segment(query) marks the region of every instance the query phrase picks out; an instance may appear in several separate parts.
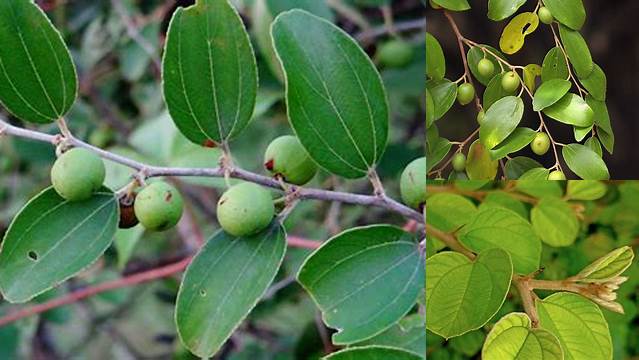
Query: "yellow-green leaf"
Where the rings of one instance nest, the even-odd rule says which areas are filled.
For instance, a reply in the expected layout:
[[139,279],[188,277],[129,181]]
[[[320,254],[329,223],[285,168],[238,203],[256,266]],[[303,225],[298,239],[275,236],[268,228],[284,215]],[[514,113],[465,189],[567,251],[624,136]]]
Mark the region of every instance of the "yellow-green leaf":
[[514,54],[522,48],[524,44],[525,37],[535,31],[538,27],[539,21],[537,14],[530,12],[526,12],[515,16],[503,30],[500,40],[500,47],[503,52],[507,54]]

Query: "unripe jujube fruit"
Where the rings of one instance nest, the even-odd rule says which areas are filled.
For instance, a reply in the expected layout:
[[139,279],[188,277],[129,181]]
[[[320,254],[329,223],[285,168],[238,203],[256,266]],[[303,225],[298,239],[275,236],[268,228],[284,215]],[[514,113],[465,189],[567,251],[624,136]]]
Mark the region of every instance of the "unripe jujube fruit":
[[511,93],[515,92],[519,87],[520,83],[520,79],[518,74],[517,73],[513,71],[509,71],[504,74],[501,80],[501,83],[502,87],[506,92]]
[[384,66],[394,68],[398,68],[406,66],[413,60],[414,54],[414,47],[409,43],[400,39],[393,39],[381,44],[377,51],[376,56],[377,60]]
[[485,77],[490,77],[494,72],[494,66],[493,62],[486,58],[482,58],[478,63],[477,67],[480,74]]
[[478,124],[480,125],[482,124],[485,117],[485,112],[484,110],[480,110],[477,115],[477,117],[476,119]]
[[556,170],[550,173],[548,177],[548,180],[566,180],[565,174],[562,171]]
[[217,215],[218,221],[223,229],[228,233],[235,236],[243,236],[255,234],[264,229],[269,225],[272,220],[275,211],[271,193],[259,185],[247,182],[244,182],[233,186],[226,191],[221,197],[218,202],[217,209]]
[[545,7],[541,7],[538,11],[538,16],[540,21],[545,24],[551,24],[554,20],[554,18],[550,10]]
[[179,192],[172,186],[166,182],[158,181],[148,185],[139,192],[134,203],[134,208],[135,214],[139,221],[146,229],[154,231],[163,231],[173,227],[177,224],[181,217],[183,212],[183,201]]
[[538,132],[535,136],[535,137],[531,143],[531,148],[534,153],[538,155],[543,155],[549,150],[550,146],[550,140],[548,135],[544,132]]
[[56,192],[65,199],[71,201],[81,201],[90,198],[93,193],[102,187],[105,177],[105,167],[101,158],[91,151],[81,148],[74,148],[62,154],[55,162],[51,170],[51,181]]
[[458,102],[462,105],[466,105],[471,102],[474,98],[475,94],[475,90],[472,84],[468,83],[465,83],[458,87],[457,94],[457,98]]
[[264,161],[264,165],[267,170],[273,174],[281,176],[286,182],[298,185],[304,185],[314,177],[317,172],[317,166],[310,157],[296,136],[285,135],[277,138],[270,143],[265,152]]
[[466,165],[466,156],[462,153],[457,153],[453,156],[452,160],[452,164],[453,168],[455,171],[460,172],[464,170]]
[[402,174],[400,180],[400,190],[401,196],[405,204],[417,209],[424,205],[426,198],[426,160],[424,156],[413,161],[407,165]]

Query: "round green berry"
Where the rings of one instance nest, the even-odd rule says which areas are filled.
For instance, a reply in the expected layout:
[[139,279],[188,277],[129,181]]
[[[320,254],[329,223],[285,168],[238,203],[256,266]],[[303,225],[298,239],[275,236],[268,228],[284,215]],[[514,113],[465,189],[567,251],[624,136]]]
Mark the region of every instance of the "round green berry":
[[509,71],[504,74],[501,80],[501,83],[503,90],[509,93],[513,93],[519,88],[520,84],[520,79],[519,75],[515,72],[513,71]]
[[538,155],[543,155],[549,150],[550,146],[550,140],[548,135],[544,132],[538,132],[533,140],[530,145],[533,152]]
[[554,18],[550,10],[545,7],[541,7],[538,11],[538,16],[540,21],[545,24],[551,24],[554,20]]
[[562,171],[556,170],[550,173],[548,177],[548,180],[566,180],[565,174]]
[[286,182],[298,185],[303,185],[307,183],[314,177],[318,170],[317,166],[310,157],[296,136],[285,135],[277,138],[270,143],[265,152],[264,161],[264,165],[267,170],[274,175],[281,176]]
[[51,181],[56,192],[65,199],[71,201],[81,201],[90,198],[93,193],[102,187],[105,177],[105,167],[101,158],[94,153],[86,149],[80,148],[74,148],[62,154],[55,162],[51,170]]
[[414,47],[409,43],[400,39],[394,39],[381,44],[377,51],[376,57],[380,64],[387,67],[394,68],[400,68],[410,64],[414,57]]
[[417,209],[424,205],[426,198],[426,159],[424,156],[413,161],[407,165],[402,174],[400,180],[400,190],[401,196],[405,204]]
[[452,159],[452,165],[454,170],[458,172],[460,172],[464,170],[466,165],[466,156],[462,153],[456,153]]
[[483,123],[485,116],[485,112],[484,110],[480,110],[477,115],[477,117],[476,119],[478,124],[481,125]]
[[158,181],[150,184],[141,190],[135,198],[134,207],[135,215],[141,224],[147,229],[153,231],[163,231],[171,228],[177,224],[181,217],[183,212],[183,201],[181,195],[174,187],[167,183],[162,181]]
[[475,90],[472,84],[468,83],[465,83],[458,87],[457,94],[457,98],[458,102],[462,105],[466,105],[470,103],[474,98],[475,94]]
[[495,68],[493,62],[486,58],[482,58],[478,63],[477,67],[479,74],[485,77],[490,77],[494,72]]
[[218,202],[217,209],[217,215],[218,221],[223,229],[228,233],[234,236],[245,236],[255,234],[266,228],[272,220],[275,212],[273,201],[270,192],[259,185],[247,182],[243,182],[228,189],[221,197]]

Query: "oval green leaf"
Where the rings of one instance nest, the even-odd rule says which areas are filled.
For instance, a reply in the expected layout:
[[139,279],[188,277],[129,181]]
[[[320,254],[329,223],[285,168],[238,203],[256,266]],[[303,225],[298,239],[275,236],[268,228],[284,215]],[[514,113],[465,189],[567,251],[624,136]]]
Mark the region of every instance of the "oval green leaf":
[[426,75],[430,78],[436,80],[441,80],[444,78],[446,70],[446,65],[443,50],[437,39],[429,33],[426,33]]
[[232,236],[222,231],[217,232],[199,251],[185,272],[176,301],[175,321],[181,341],[193,353],[204,358],[209,358],[219,350],[232,333],[258,302],[273,280],[279,269],[285,253],[286,247],[285,231],[279,223],[273,222],[269,228],[253,236],[241,237]]
[[458,11],[462,11],[467,10],[471,8],[467,0],[433,0],[433,2],[442,7],[449,10]]
[[330,22],[302,10],[292,10],[279,15],[273,23],[271,31],[276,51],[286,76],[286,95],[289,120],[298,137],[312,158],[321,166],[331,172],[347,178],[365,177],[381,158],[387,143],[389,110],[385,91],[379,74],[368,56],[348,34]]
[[489,151],[481,144],[480,140],[475,140],[471,145],[468,152],[466,166],[466,172],[470,180],[493,180],[497,174],[499,162],[492,159]]
[[588,78],[594,69],[594,65],[590,51],[586,42],[579,32],[560,25],[559,29],[560,37],[565,49],[567,56],[574,68],[575,72],[579,78]]
[[546,244],[556,247],[568,246],[573,244],[577,237],[579,230],[579,222],[573,209],[567,202],[555,197],[544,197],[535,205],[531,211],[531,223],[537,234]]
[[516,152],[522,149],[532,142],[535,137],[537,132],[529,128],[522,127],[518,127],[503,141],[497,146],[489,151],[492,159],[500,159],[505,157],[509,154]]
[[550,11],[555,19],[564,25],[574,30],[580,30],[585,22],[586,14],[582,0],[545,0],[544,4]]
[[23,120],[35,123],[49,123],[61,118],[70,110],[77,96],[78,84],[76,71],[69,52],[60,34],[54,27],[43,11],[33,1],[21,0],[5,0],[0,2],[0,73],[0,102],[10,113]]
[[348,344],[371,338],[392,326],[412,308],[424,286],[424,259],[420,255],[416,243],[411,235],[400,229],[387,225],[374,225],[348,230],[337,235],[325,243],[305,261],[298,274],[298,280],[315,301],[322,312],[324,321],[329,326],[339,330],[332,337],[334,344]]
[[439,119],[448,112],[455,102],[457,94],[457,85],[453,82],[447,79],[443,79],[441,80],[429,80],[426,84],[427,89],[432,96],[434,104],[434,119],[437,120]]
[[117,228],[119,219],[119,208],[115,197],[110,190],[103,188],[88,200],[79,202],[70,202],[61,198],[51,186],[28,202],[13,220],[5,236],[0,249],[0,289],[5,299],[11,302],[25,302],[66,280],[86,268],[100,257],[111,243]]
[[596,200],[604,196],[608,189],[606,184],[600,181],[592,180],[569,180],[567,185],[567,189],[566,194],[569,199],[578,200]]
[[566,80],[569,76],[569,71],[565,56],[562,50],[558,47],[554,47],[547,53],[542,64],[542,72],[541,74],[542,82],[548,81],[552,79],[561,79]]
[[476,212],[477,208],[473,202],[461,195],[449,193],[439,193],[429,197],[426,202],[426,207],[428,214],[426,218],[427,222],[442,231],[447,232],[451,232],[456,230],[467,223]]
[[513,271],[511,262],[508,253],[500,249],[493,248],[481,253],[473,263],[462,254],[455,252],[441,252],[430,257],[426,263],[427,270],[426,283],[426,325],[429,330],[447,339],[479,328],[488,322],[502,306],[509,288]]
[[421,357],[409,352],[397,348],[381,346],[364,346],[360,347],[355,347],[335,352],[321,359],[326,360],[378,360],[382,359],[387,360],[418,360],[422,359]]
[[257,73],[256,62],[250,42],[242,21],[234,7],[226,0],[197,0],[195,5],[185,8],[178,8],[171,20],[168,31],[162,69],[164,95],[169,112],[179,130],[192,142],[201,145],[208,141],[223,142],[236,136],[247,126],[253,113],[257,91]]
[[512,93],[507,91],[502,87],[501,83],[504,73],[499,73],[492,78],[488,84],[484,92],[483,97],[483,109],[487,110],[497,101],[507,96],[513,95]]
[[581,78],[579,79],[581,83],[592,97],[599,101],[606,101],[607,83],[607,79],[605,74],[599,65],[595,63],[594,68],[590,75],[586,78]]
[[542,244],[529,222],[513,211],[503,208],[480,209],[471,220],[461,230],[459,234],[460,242],[475,252],[481,252],[491,248],[499,248],[507,252],[510,256],[515,272],[521,274],[529,274],[539,269],[542,249]]
[[532,328],[530,318],[524,313],[509,313],[498,321],[487,336],[482,351],[482,358],[486,360],[519,360],[528,359],[551,360],[563,360],[564,358],[561,346],[556,336],[546,330],[538,328]]
[[527,0],[489,0],[488,5],[488,18],[495,21],[500,21],[507,18],[515,13]]
[[562,154],[567,165],[576,175],[585,180],[608,180],[610,175],[606,165],[602,158],[596,153],[588,147],[580,144],[570,144],[562,147]]
[[535,92],[533,102],[533,111],[540,111],[556,103],[566,95],[572,86],[571,82],[563,79],[552,79],[542,83],[538,90]]
[[591,126],[594,122],[594,113],[590,106],[578,95],[572,93],[568,93],[552,105],[542,110],[544,113],[551,118],[563,123],[580,127],[586,127]]
[[513,54],[519,51],[524,46],[525,37],[535,31],[539,24],[539,19],[536,13],[528,12],[520,13],[512,19],[504,29],[500,38],[500,43],[499,41],[500,49],[506,54]]
[[634,258],[634,253],[632,248],[628,246],[624,246],[610,252],[587,266],[576,276],[580,281],[595,282],[606,282],[615,277],[620,275],[631,265]]
[[514,96],[507,96],[497,101],[486,111],[485,116],[480,128],[480,139],[483,145],[489,150],[494,148],[509,136],[517,127],[523,117],[524,106],[521,98]]
[[579,295],[565,292],[560,292],[549,296],[543,300],[537,301],[536,305],[539,316],[541,328],[549,331],[559,339],[566,360],[580,359],[587,358],[593,360],[612,360],[612,343],[608,325],[599,307],[589,300]]

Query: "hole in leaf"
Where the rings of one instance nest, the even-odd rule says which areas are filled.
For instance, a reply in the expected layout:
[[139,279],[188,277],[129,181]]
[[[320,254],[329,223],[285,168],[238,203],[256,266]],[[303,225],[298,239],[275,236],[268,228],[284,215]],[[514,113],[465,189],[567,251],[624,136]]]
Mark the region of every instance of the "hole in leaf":
[[31,260],[36,261],[38,260],[38,254],[34,251],[29,251],[27,255],[28,255],[28,256]]
[[204,297],[207,295],[207,292],[203,289],[200,290],[200,294],[203,298]]

